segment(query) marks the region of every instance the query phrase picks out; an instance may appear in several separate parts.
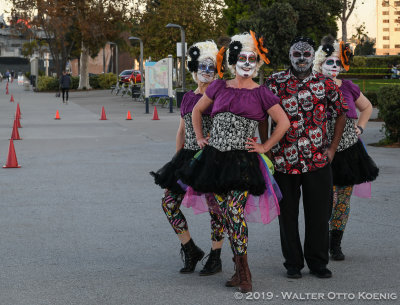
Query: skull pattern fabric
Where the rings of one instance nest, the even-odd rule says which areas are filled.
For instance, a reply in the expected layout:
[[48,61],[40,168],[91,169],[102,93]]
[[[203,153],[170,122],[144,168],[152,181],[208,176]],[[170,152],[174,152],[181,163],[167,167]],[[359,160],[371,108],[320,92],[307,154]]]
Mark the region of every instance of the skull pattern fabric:
[[242,150],[246,150],[245,145],[248,137],[254,137],[256,129],[258,126],[258,121],[253,120],[242,117],[229,112],[223,112],[225,113],[220,113],[214,116],[213,120],[213,124],[211,132],[211,137],[209,141],[209,145],[221,151]]
[[[328,148],[330,141],[327,132],[328,112],[333,118],[340,115],[348,109],[347,105],[344,101],[341,92],[333,80],[320,73],[312,72],[310,76],[301,81],[297,79],[290,70],[274,74],[268,78],[266,84],[272,92],[280,98],[280,104],[285,111],[290,121],[291,125],[283,138],[271,150],[273,156],[273,160],[276,170],[283,173],[294,174],[306,173],[323,167],[329,162],[324,152]],[[272,127],[275,128],[275,122]]]
[[[357,135],[355,126],[356,120],[354,119],[346,118],[346,122],[342,136],[337,149],[338,152],[342,151],[356,144],[358,140],[358,136]],[[334,131],[335,119],[333,119],[328,121],[327,129],[328,133],[328,137],[329,141],[331,141],[333,137]]]
[[[185,136],[184,149],[193,150],[200,150],[200,148],[197,143],[196,137],[193,126],[192,119],[192,113],[188,113],[183,116],[183,118],[185,125]],[[207,137],[211,130],[212,126],[212,119],[210,115],[203,115],[202,118],[202,128],[204,137]]]

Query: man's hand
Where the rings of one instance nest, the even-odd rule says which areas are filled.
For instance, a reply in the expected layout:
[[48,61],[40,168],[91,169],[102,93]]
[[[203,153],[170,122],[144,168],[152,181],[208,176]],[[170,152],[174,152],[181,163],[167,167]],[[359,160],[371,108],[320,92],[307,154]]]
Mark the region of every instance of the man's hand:
[[325,150],[324,155],[327,156],[329,163],[332,163],[336,150],[332,149],[333,148],[329,148]]

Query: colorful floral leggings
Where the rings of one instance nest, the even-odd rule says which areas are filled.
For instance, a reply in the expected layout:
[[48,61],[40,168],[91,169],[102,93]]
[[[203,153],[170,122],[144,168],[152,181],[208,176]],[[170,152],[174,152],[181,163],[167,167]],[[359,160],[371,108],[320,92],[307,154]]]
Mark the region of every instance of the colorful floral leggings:
[[[166,189],[164,195],[162,199],[162,207],[166,215],[169,222],[176,233],[177,234],[181,234],[188,231],[188,226],[185,217],[180,209],[181,203],[185,194],[176,194]],[[215,213],[210,207],[209,212],[211,219],[211,241],[220,241],[224,238],[224,233],[223,218],[221,214]],[[214,200],[213,196],[206,198],[209,200]]]
[[215,194],[215,198],[217,201],[222,211],[224,217],[223,221],[224,226],[227,230],[233,253],[240,256],[247,254],[248,234],[248,229],[246,221],[244,217],[244,210],[248,195],[247,191],[232,191],[227,194],[221,195]]
[[349,217],[350,209],[350,201],[353,189],[353,186],[333,186],[333,208],[331,217],[330,222],[330,230],[339,230],[344,231],[347,222]]

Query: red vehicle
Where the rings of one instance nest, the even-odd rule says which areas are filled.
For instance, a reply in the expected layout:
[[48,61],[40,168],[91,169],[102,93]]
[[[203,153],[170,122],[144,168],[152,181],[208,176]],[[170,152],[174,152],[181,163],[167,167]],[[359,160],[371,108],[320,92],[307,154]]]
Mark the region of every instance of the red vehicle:
[[119,76],[120,83],[121,85],[124,83],[128,83],[132,80],[133,83],[140,83],[141,81],[141,75],[139,70],[125,70],[121,72]]

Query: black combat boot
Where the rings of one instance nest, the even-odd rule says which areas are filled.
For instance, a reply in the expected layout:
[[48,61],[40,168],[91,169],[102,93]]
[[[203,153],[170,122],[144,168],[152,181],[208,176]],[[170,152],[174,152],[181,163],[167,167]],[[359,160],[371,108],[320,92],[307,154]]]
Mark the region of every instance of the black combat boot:
[[200,272],[200,276],[206,276],[215,274],[222,271],[222,263],[220,258],[221,250],[222,249],[217,249],[213,250],[211,249],[210,253],[209,253],[207,261],[203,268]]
[[330,233],[330,253],[333,260],[340,261],[345,259],[345,255],[342,253],[341,246],[341,242],[343,235],[343,231],[339,230],[331,230]]
[[183,258],[184,263],[184,267],[180,270],[180,273],[193,273],[195,269],[197,263],[203,258],[204,254],[204,253],[201,249],[196,246],[192,239],[189,239],[191,240],[184,245],[181,245],[181,254]]

